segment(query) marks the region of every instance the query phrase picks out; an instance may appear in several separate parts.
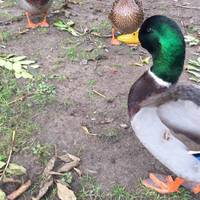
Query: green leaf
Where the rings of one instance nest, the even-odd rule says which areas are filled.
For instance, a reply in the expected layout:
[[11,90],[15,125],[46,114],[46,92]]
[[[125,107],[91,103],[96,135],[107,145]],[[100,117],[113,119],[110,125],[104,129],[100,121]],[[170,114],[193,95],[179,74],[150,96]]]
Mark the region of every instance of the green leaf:
[[14,57],[10,59],[11,61],[16,62],[21,61],[27,58],[25,57],[27,56],[16,56],[18,57]]
[[24,56],[16,56],[12,54],[7,55],[1,54],[0,55],[0,67],[2,67],[14,72],[16,78],[20,78],[33,79],[33,75],[32,74],[28,72],[28,66],[29,66],[36,69],[37,68],[39,68],[39,65],[35,65],[36,61],[25,59],[28,57]]
[[1,169],[7,164],[5,162],[1,161],[0,162],[0,169]]
[[13,64],[13,70],[18,73],[20,73],[22,69],[22,65],[18,62],[17,62]]
[[200,66],[200,57],[198,57],[197,60]]
[[187,68],[190,72],[192,70],[195,71],[200,72],[200,68],[196,67],[192,65],[188,65]]
[[33,79],[33,75],[24,70],[21,71],[21,76],[26,79]]
[[190,79],[189,80],[193,81],[197,83],[200,83],[200,79],[197,78],[193,76],[188,78]]
[[191,58],[188,62],[188,64],[193,65],[199,67],[200,67],[200,63],[198,61],[194,60],[191,60]]
[[189,73],[195,76],[196,78],[200,78],[200,74],[194,71],[188,70],[188,74]]
[[8,55],[4,58],[9,59],[15,56],[14,54],[10,54]]
[[24,61],[20,61],[20,64],[24,65],[28,65],[36,63],[34,62],[36,61],[28,60],[22,60]]
[[14,176],[20,176],[26,174],[26,169],[22,166],[14,163],[10,163],[7,169],[6,168],[6,173],[7,173]]
[[185,41],[185,42],[189,44],[189,46],[195,46],[199,44],[199,39],[198,39],[191,35],[186,35],[185,37],[184,35]]
[[4,191],[0,189],[0,200],[6,200],[6,196],[5,192],[2,192]]
[[38,64],[37,64],[30,65],[31,68],[36,69],[40,67]]
[[71,26],[71,27],[75,25],[75,24],[76,23],[71,20],[69,20],[66,24],[67,26]]
[[54,23],[54,26],[60,30],[66,31],[70,33],[71,34],[76,37],[81,36],[81,33],[77,31],[73,28],[71,27],[75,25],[75,23],[71,20],[66,23],[64,21],[60,20],[58,20],[58,21]]
[[13,71],[13,64],[11,62],[7,61],[6,61],[4,65],[5,68],[11,71],[12,69]]
[[0,154],[0,161],[6,161],[6,157],[5,156]]
[[5,60],[0,58],[0,66],[3,67],[5,66],[6,61]]
[[15,72],[15,76],[17,79],[22,78],[22,77],[21,73],[19,73]]

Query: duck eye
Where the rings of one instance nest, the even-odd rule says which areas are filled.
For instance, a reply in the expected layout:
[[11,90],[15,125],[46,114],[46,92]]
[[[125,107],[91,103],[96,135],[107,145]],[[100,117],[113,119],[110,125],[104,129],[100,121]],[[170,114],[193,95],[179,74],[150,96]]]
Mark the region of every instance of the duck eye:
[[151,27],[149,27],[146,29],[147,33],[153,32],[152,31]]

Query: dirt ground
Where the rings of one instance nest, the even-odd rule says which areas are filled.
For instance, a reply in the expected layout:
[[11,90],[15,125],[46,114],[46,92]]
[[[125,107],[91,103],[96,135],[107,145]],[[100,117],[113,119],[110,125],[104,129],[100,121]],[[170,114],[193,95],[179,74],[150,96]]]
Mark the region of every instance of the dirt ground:
[[[96,177],[98,182],[105,191],[109,191],[114,185],[120,184],[133,191],[141,179],[147,177],[148,172],[160,172],[166,174],[171,173],[148,153],[135,136],[131,128],[127,114],[127,95],[132,84],[149,66],[139,67],[133,64],[139,61],[139,57],[145,58],[149,54],[141,48],[134,50],[124,45],[116,47],[110,45],[110,39],[94,37],[90,35],[76,38],[66,32],[57,30],[52,24],[58,17],[57,15],[51,15],[49,19],[51,26],[46,31],[38,30],[32,30],[8,42],[5,49],[0,49],[1,51],[24,55],[37,60],[41,67],[41,73],[48,75],[65,76],[65,80],[53,79],[52,81],[56,87],[56,98],[54,102],[38,114],[33,117],[33,121],[38,123],[41,128],[38,132],[33,135],[32,140],[57,146],[59,152],[68,152],[77,155],[81,158],[81,163],[80,168],[84,174],[88,174]],[[190,1],[184,0],[144,0],[145,17],[157,14],[163,14],[173,18],[181,25],[184,25],[184,34],[193,26],[199,28],[200,12],[195,9],[185,9],[177,5],[187,5],[191,7],[200,7],[200,0],[194,0]],[[110,34],[110,29],[106,26],[101,25],[101,21],[108,21],[107,17],[112,4],[112,0],[107,1],[97,0],[84,0],[79,4],[68,3],[67,11],[70,19],[74,21],[76,29],[81,30],[86,28],[91,29],[94,25],[105,30],[100,30],[105,34]],[[27,168],[31,179],[36,181],[36,177],[42,172],[42,166],[36,164],[34,157],[30,154],[23,150],[14,158]],[[76,46],[76,44],[80,45],[76,48],[89,52],[98,49],[96,60],[91,58],[87,63],[84,56],[80,57],[79,52],[75,55],[76,59],[72,62],[69,52],[69,48]],[[7,25],[0,26],[0,30],[7,30],[15,32],[24,29],[26,21],[24,16],[23,20]],[[24,12],[15,7],[10,7],[5,11],[12,15],[19,16]],[[187,57],[192,57],[196,49],[187,47]],[[86,126],[94,136],[85,134],[81,126]],[[53,5],[52,10],[61,6],[62,1],[58,1]],[[105,96],[105,98],[91,92],[91,87]],[[63,12],[58,18],[66,19]],[[188,79],[186,73],[182,80]],[[1,21],[7,20],[2,17]]]

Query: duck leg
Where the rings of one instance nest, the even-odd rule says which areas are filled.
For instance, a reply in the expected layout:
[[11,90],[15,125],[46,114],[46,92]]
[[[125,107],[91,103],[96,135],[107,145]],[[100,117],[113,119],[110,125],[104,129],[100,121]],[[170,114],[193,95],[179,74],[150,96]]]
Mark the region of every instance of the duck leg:
[[187,181],[184,183],[183,182],[183,186],[187,189],[191,191],[195,194],[200,193],[200,184],[195,182]]
[[121,44],[120,41],[118,41],[115,37],[115,30],[116,29],[112,28],[112,38],[111,43],[112,45],[116,45],[116,46]]
[[38,23],[38,26],[43,27],[49,27],[49,25],[47,21],[47,13],[45,13],[44,18],[42,22]]
[[163,175],[150,173],[149,176],[150,177],[142,182],[145,186],[154,190],[162,194],[172,193],[174,192],[178,192],[179,187],[184,183],[184,179],[177,177],[174,181],[173,178],[170,176],[165,176]]
[[38,25],[32,22],[30,18],[30,14],[28,12],[24,13],[26,14],[28,25],[27,23],[27,28],[33,29],[37,27]]

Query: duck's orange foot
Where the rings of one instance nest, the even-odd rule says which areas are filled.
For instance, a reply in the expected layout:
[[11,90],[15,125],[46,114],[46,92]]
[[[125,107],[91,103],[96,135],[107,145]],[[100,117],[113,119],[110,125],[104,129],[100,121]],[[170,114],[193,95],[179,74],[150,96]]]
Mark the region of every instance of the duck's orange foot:
[[45,20],[47,19],[44,20],[38,24],[38,26],[43,27],[49,27],[49,25],[47,21]]
[[113,45],[118,46],[122,43],[115,38],[112,38],[111,43]]
[[34,29],[39,26],[38,25],[38,24],[33,23],[30,18],[29,15],[29,13],[28,12],[24,13],[26,14],[27,20],[28,21],[27,28]]
[[184,183],[183,186],[187,189],[191,191],[196,194],[199,193],[200,193],[200,184],[195,182],[188,181]]
[[27,28],[32,29],[34,29],[38,27],[38,25],[34,23],[30,22],[28,22],[27,27]]
[[158,174],[154,174],[150,173],[149,176],[150,177],[142,182],[145,186],[158,192],[162,194],[172,193],[174,192],[178,192],[179,187],[183,184],[184,180],[184,179],[177,177],[174,181],[173,178],[170,176],[166,176]]

